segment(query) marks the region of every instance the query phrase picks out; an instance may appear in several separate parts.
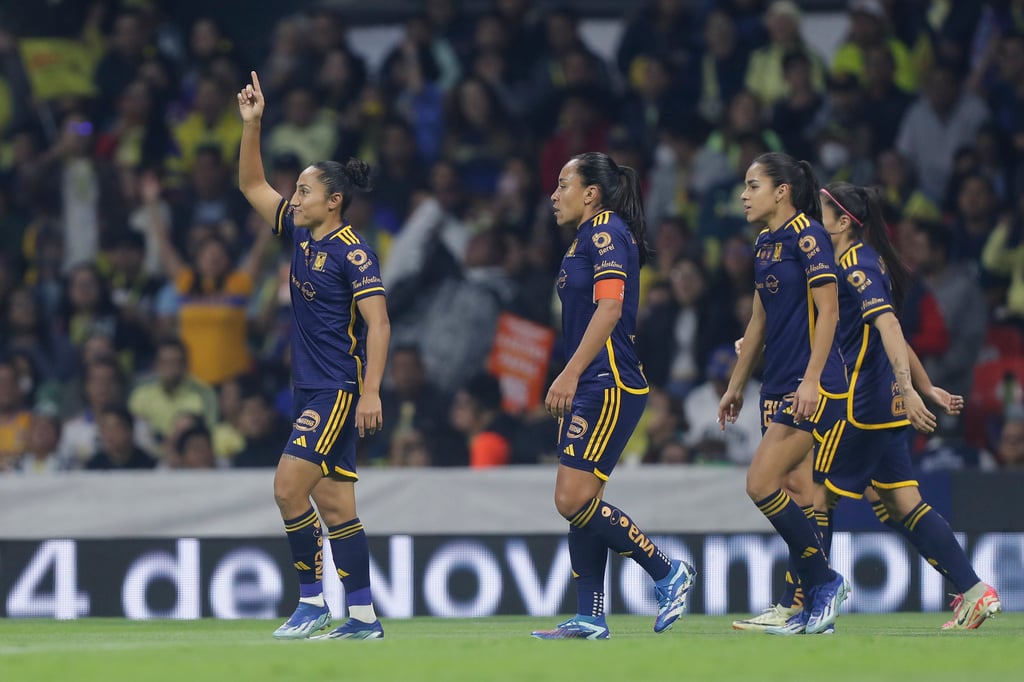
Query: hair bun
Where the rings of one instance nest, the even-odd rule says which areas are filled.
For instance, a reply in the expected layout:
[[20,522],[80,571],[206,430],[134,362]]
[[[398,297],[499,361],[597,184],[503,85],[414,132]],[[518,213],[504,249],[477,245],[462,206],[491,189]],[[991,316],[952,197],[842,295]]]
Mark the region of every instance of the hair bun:
[[363,161],[355,158],[350,158],[345,164],[345,173],[348,177],[350,183],[353,188],[365,192],[372,190],[371,170],[369,165]]

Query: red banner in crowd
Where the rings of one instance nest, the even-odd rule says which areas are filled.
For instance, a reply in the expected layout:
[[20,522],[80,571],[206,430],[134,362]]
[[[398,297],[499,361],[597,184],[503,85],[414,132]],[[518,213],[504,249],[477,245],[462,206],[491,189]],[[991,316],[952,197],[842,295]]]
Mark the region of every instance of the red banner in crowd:
[[488,370],[500,380],[503,400],[503,409],[511,413],[518,413],[535,408],[540,404],[546,381],[548,365],[555,338],[554,330],[510,313],[502,313],[499,319],[494,342],[488,362]]

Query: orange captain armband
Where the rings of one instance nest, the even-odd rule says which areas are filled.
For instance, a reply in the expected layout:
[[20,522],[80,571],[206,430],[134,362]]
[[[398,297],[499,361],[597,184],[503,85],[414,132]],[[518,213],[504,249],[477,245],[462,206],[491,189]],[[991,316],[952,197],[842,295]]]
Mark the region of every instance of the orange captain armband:
[[624,300],[625,279],[603,279],[594,284],[593,298],[595,302],[602,299],[611,299],[620,301]]

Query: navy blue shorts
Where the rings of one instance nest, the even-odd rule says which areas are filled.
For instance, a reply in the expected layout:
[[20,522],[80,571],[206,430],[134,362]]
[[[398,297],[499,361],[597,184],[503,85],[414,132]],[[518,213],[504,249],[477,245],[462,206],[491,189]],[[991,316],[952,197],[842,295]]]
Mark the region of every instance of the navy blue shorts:
[[761,409],[762,417],[761,424],[762,436],[770,423],[777,423],[810,433],[821,432],[827,430],[840,419],[846,416],[846,397],[834,398],[819,392],[819,401],[815,411],[810,418],[802,420],[798,423],[793,421],[792,406],[792,399],[791,395],[782,396],[769,394],[761,392]]
[[359,395],[345,390],[294,388],[293,393],[293,406],[294,420],[292,432],[284,449],[284,453],[312,462],[321,467],[324,476],[333,476],[351,480],[358,480],[356,469],[356,441],[355,410]]
[[838,422],[823,435],[816,434],[817,444],[815,450],[814,475],[815,481],[824,484],[832,493],[860,500],[866,487],[870,485],[880,489],[892,489],[919,485],[915,479],[910,453],[911,426],[882,429],[862,429],[849,424],[845,419]]
[[633,394],[616,387],[592,389],[577,393],[574,397],[570,416],[560,422],[558,447],[560,463],[573,468],[591,472],[603,480],[608,480],[637,424],[644,410],[647,400],[647,394]]

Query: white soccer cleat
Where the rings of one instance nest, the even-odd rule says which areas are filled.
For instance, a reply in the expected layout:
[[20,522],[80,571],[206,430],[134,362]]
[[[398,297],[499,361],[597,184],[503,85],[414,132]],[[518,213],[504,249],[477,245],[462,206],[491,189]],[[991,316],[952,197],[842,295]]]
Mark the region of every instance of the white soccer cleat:
[[803,608],[795,607],[784,607],[779,604],[775,604],[765,609],[757,616],[742,620],[733,621],[732,626],[734,630],[762,632],[770,627],[783,627],[791,617],[801,612]]

